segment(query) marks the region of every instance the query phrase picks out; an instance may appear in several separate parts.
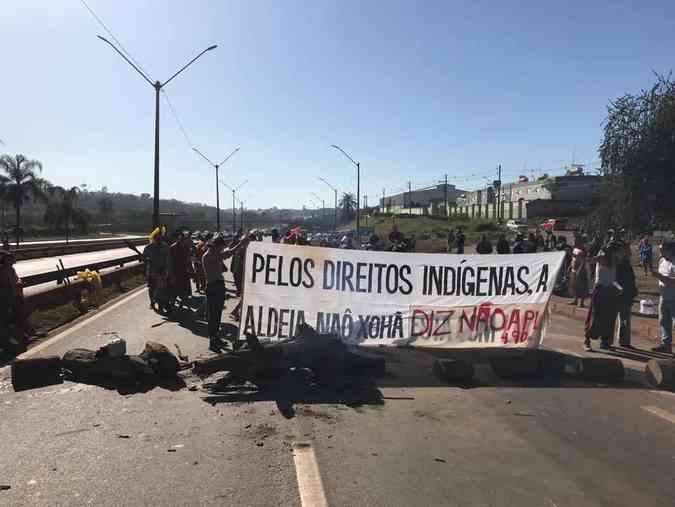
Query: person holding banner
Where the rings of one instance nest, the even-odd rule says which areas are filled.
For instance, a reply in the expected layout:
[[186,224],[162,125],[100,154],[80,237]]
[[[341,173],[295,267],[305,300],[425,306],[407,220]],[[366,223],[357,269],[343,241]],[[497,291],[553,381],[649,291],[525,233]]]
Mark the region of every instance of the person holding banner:
[[457,228],[456,240],[457,254],[461,254],[460,255],[464,254],[465,240],[466,239],[461,228]]
[[207,249],[202,258],[202,263],[206,280],[206,291],[208,314],[208,324],[209,346],[210,350],[216,352],[220,350],[220,344],[218,336],[225,299],[225,290],[223,273],[224,269],[223,261],[231,257],[248,244],[248,239],[243,239],[229,248],[225,248],[225,242],[223,238],[220,234],[216,234],[213,240],[207,244]]

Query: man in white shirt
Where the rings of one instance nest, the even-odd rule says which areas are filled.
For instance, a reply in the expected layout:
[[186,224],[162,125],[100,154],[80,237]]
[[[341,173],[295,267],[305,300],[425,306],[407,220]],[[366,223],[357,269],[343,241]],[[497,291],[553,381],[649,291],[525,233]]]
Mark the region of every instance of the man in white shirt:
[[675,316],[675,267],[672,262],[675,257],[675,242],[670,241],[661,243],[660,248],[661,257],[658,263],[658,269],[652,268],[652,275],[657,278],[660,292],[659,313],[659,322],[661,334],[661,345],[652,349],[654,352],[672,353],[672,335],[673,319]]

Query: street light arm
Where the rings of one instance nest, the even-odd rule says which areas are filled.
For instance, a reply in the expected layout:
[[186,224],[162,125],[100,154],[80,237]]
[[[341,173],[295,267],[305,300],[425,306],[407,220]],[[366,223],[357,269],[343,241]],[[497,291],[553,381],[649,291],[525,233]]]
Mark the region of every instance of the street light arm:
[[336,188],[323,178],[322,177],[318,177],[318,179],[330,187],[332,190],[337,192],[338,191],[337,188]]
[[162,87],[166,85],[182,72],[205,53],[218,47],[216,46],[218,45],[212,45],[204,50],[196,56],[180,69],[178,71],[162,84]]
[[222,165],[230,159],[234,154],[238,152],[240,148],[238,147],[230,153],[223,161],[218,164],[220,166]]
[[136,65],[113,44],[105,38],[97,34],[97,37],[111,46],[120,56],[140,74],[152,87],[154,84]]
[[340,147],[338,145],[334,145],[334,144],[330,146],[340,151],[346,157],[356,166],[360,165],[347,153]]
[[238,191],[247,183],[248,183],[248,180],[246,180],[240,184],[235,190]]
[[225,183],[221,180],[219,180],[219,183],[224,186],[230,190],[234,191],[236,190]]
[[198,154],[203,158],[211,165],[215,167],[215,164],[199,150],[197,148],[193,147],[192,150]]

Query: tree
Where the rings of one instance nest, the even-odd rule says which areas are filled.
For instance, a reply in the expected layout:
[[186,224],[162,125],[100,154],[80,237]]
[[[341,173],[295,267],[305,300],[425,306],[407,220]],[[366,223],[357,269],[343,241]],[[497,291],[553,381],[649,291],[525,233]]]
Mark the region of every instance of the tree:
[[672,197],[672,190],[675,186],[675,85],[670,76],[656,75],[656,83],[648,90],[643,90],[637,95],[627,94],[610,102],[607,108],[608,114],[604,128],[604,138],[599,150],[602,163],[601,169],[605,179],[599,206],[595,216],[598,227],[626,226],[635,231],[674,225],[675,201]]
[[15,230],[16,244],[19,244],[21,229],[21,209],[25,202],[32,198],[35,201],[47,202],[47,197],[44,190],[46,182],[37,176],[37,172],[42,172],[42,164],[37,160],[27,159],[23,154],[18,154],[13,157],[9,155],[2,155],[0,158],[0,168],[7,175],[6,192],[15,209],[16,226]]
[[99,208],[101,217],[105,224],[111,224],[111,219],[114,206],[113,200],[107,195],[106,195],[98,201]]
[[69,238],[71,224],[81,233],[86,232],[89,224],[90,218],[88,213],[77,206],[77,202],[80,195],[81,191],[78,187],[72,187],[68,189],[57,186],[52,188],[49,192],[52,198],[48,204],[44,218],[45,223],[53,230],[65,229],[66,243]]
[[354,217],[357,204],[355,197],[352,193],[343,193],[343,194],[338,204],[340,210],[342,222],[348,222]]
[[0,211],[1,215],[0,222],[0,234],[4,237],[6,226],[6,203],[8,199],[8,186],[9,180],[5,175],[0,175]]

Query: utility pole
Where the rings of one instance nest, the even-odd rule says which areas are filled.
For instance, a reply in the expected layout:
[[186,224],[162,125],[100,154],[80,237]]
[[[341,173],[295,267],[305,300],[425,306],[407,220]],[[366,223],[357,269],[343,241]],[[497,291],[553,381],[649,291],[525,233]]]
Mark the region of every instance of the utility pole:
[[222,162],[218,163],[214,163],[199,150],[195,147],[192,147],[193,151],[198,154],[208,162],[211,166],[215,168],[216,176],[216,202],[217,218],[216,222],[217,232],[220,232],[220,214],[219,187],[219,167],[229,160],[229,158],[239,151],[239,146],[227,156]]
[[236,233],[236,215],[235,194],[235,189],[232,189],[232,234],[235,235]]
[[244,212],[243,201],[240,201],[240,226],[243,231],[244,225]]
[[386,203],[385,198],[386,200],[385,193],[385,188],[383,188],[382,193],[382,213],[385,213],[386,211]]
[[196,56],[163,83],[157,80],[153,82],[145,73],[141,70],[119,49],[104,37],[98,35],[97,37],[109,45],[155,89],[155,112],[154,153],[154,187],[153,210],[153,228],[159,226],[159,140],[160,116],[159,95],[161,90],[171,81],[188,67],[205,53],[218,47],[215,45],[210,46]]
[[447,172],[445,175],[444,189],[445,199],[445,206],[444,206],[446,217],[449,219],[450,216],[448,206],[448,183]]
[[502,218],[501,197],[501,164],[498,165],[497,194],[497,221],[500,222]]
[[412,197],[411,182],[409,179],[408,186],[409,200],[408,204],[409,210],[409,214],[412,215]]

